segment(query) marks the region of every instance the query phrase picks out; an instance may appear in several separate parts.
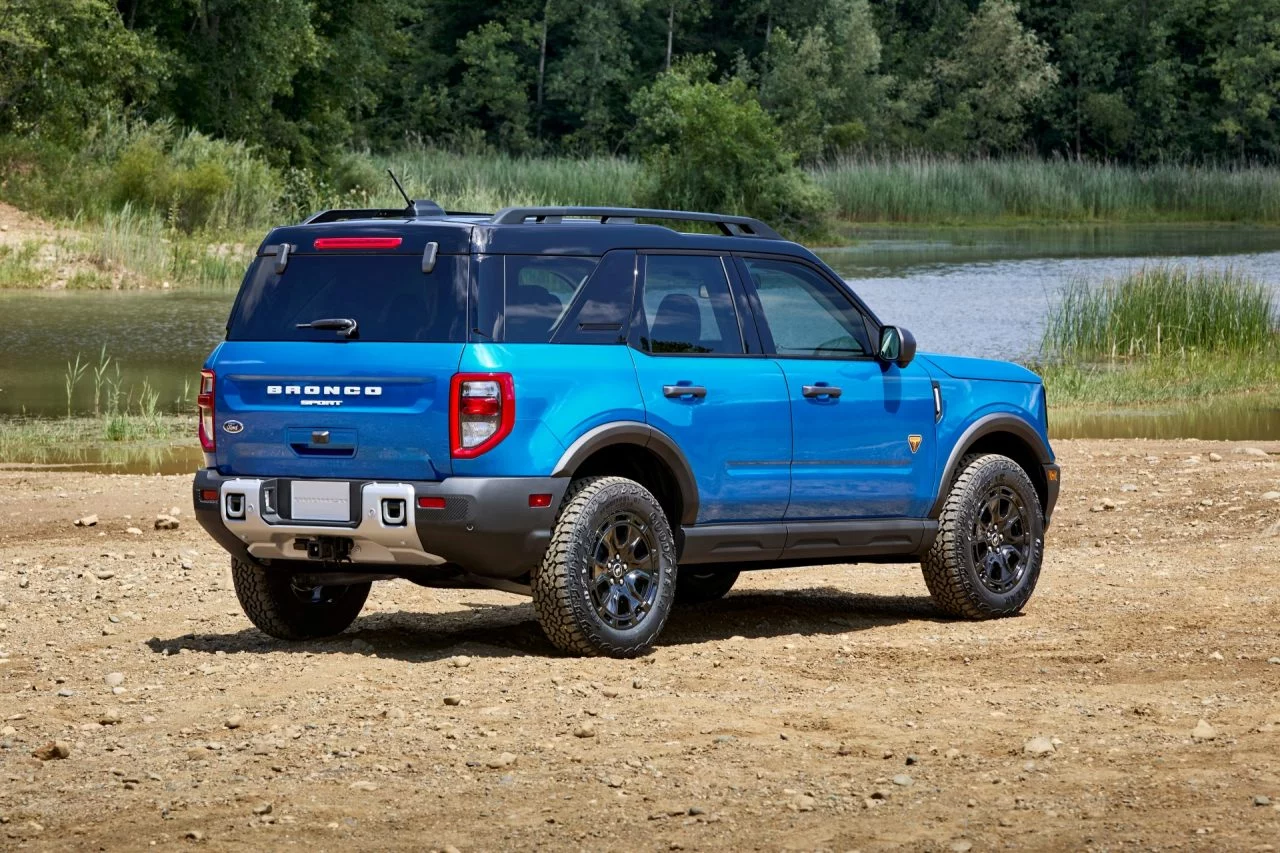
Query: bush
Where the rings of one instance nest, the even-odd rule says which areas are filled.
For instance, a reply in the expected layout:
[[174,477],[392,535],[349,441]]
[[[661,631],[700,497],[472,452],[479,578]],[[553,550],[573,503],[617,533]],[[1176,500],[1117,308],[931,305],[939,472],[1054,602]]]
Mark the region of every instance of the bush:
[[0,138],[0,195],[22,208],[53,216],[97,220],[126,208],[165,216],[171,225],[186,231],[261,228],[273,222],[281,195],[282,177],[246,144],[215,139],[196,132],[178,132],[170,122],[143,123],[108,119],[88,131],[83,146],[76,151],[41,139]]
[[642,202],[657,207],[745,213],[765,220],[785,231],[811,236],[825,233],[831,204],[830,197],[796,166],[794,153],[785,146],[777,126],[739,77],[716,84],[709,81],[710,62],[700,60],[678,65],[636,96],[631,105],[638,122],[633,141],[643,163],[639,192]]

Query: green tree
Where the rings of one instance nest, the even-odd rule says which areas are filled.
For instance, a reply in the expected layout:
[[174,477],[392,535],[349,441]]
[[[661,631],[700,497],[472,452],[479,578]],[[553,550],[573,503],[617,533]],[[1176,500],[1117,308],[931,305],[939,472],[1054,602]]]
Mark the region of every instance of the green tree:
[[1218,117],[1214,127],[1240,155],[1257,154],[1280,155],[1280,10],[1280,0],[1214,0],[1209,71],[1220,87],[1221,99],[1215,111]]
[[672,66],[674,41],[677,26],[693,24],[705,18],[710,13],[709,0],[650,0],[651,5],[666,18],[666,41],[664,70],[670,70]]
[[1040,103],[1058,79],[1058,72],[1049,61],[1049,47],[1020,23],[1013,0],[983,0],[949,55],[935,66],[942,107],[928,132],[938,147],[984,154],[1013,150],[1026,141],[1034,107]]
[[296,75],[319,60],[323,50],[314,26],[312,0],[162,0],[153,7],[138,3],[137,26],[151,28],[178,60],[168,93],[169,104],[180,122],[218,136],[261,144],[268,142],[277,122],[276,99],[291,96]]
[[457,51],[463,70],[456,94],[457,100],[467,111],[476,125],[484,130],[489,141],[505,151],[522,152],[529,149],[531,63],[527,60],[538,43],[532,26],[519,22],[507,25],[494,21],[483,25],[460,40]]
[[812,162],[824,155],[857,146],[867,140],[869,127],[877,121],[883,109],[885,82],[878,73],[881,49],[867,0],[833,0],[818,23],[805,29],[799,39],[793,39],[782,28],[773,33],[760,91],[762,102],[779,123],[786,139],[803,161]]
[[788,149],[777,126],[742,79],[734,77],[720,83],[710,82],[711,63],[706,57],[681,61],[634,97],[631,108],[637,119],[633,142],[644,163],[642,196],[647,203],[664,207],[748,213],[795,232],[812,233],[823,231],[831,202],[795,164],[795,155]]
[[127,30],[114,6],[104,0],[0,0],[0,133],[34,134],[70,141],[107,113],[143,106],[154,93],[165,72],[164,58],[150,37]]
[[626,85],[631,77],[630,43],[626,26],[639,10],[635,3],[612,0],[580,0],[573,9],[570,44],[555,65],[547,92],[564,106],[572,129],[565,138],[566,146],[577,151],[605,152],[618,149],[621,138],[615,131],[626,105]]
[[369,144],[369,138],[360,132],[364,121],[381,107],[385,82],[394,64],[403,61],[412,47],[405,34],[422,13],[410,0],[313,0],[312,23],[316,38],[316,49],[312,59],[298,68],[290,83],[289,92],[272,99],[273,113],[265,132],[272,147],[289,151],[297,163],[328,163],[343,146]]

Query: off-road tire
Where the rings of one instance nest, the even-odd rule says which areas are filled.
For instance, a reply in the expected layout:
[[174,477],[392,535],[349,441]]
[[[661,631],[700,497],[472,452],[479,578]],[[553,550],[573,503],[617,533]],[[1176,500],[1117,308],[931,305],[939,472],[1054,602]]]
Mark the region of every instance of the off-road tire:
[[268,568],[256,563],[232,558],[232,576],[237,596],[245,613],[253,624],[269,636],[285,640],[307,640],[337,635],[351,625],[363,607],[371,587],[370,582],[324,588],[321,601],[308,601],[298,595],[292,584],[291,574],[286,568]]
[[731,590],[740,574],[739,570],[699,570],[698,566],[681,567],[677,573],[676,594],[675,602],[677,606],[688,606],[706,603],[722,598]]
[[[544,560],[531,576],[534,608],[543,631],[556,647],[569,654],[588,656],[634,657],[647,650],[661,631],[671,609],[676,589],[676,551],[671,527],[659,503],[648,490],[635,481],[616,476],[587,477],[572,483],[563,501]],[[597,534],[602,524],[620,513],[631,513],[648,526],[656,543],[656,594],[644,617],[635,626],[621,630],[604,622],[593,602],[591,578]]]
[[[1022,609],[1034,591],[1042,565],[1044,528],[1043,513],[1034,487],[1025,471],[1010,458],[996,454],[971,454],[962,458],[939,518],[939,529],[931,547],[922,560],[923,577],[935,604],[950,616],[975,620],[1014,615]],[[971,531],[991,490],[1006,486],[1020,499],[1026,511],[1030,552],[1022,575],[1010,589],[1001,593],[991,590],[982,580],[973,555]]]

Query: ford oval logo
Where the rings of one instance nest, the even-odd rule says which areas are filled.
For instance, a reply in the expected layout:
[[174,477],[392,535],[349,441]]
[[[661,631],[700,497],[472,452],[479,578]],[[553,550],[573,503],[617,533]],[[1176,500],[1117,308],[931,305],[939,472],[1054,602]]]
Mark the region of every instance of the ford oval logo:
[[243,431],[244,426],[240,421],[234,420],[226,420],[223,426],[224,431],[230,434],[237,434]]

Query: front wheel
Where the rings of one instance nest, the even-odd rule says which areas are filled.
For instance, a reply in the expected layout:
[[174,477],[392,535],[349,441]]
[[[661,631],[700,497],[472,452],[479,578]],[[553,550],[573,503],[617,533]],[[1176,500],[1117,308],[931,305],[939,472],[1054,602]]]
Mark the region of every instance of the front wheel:
[[256,563],[232,558],[232,576],[237,596],[245,613],[256,627],[273,637],[286,640],[304,640],[331,636],[341,633],[356,619],[370,591],[371,583],[323,586],[298,585],[289,571],[281,568],[268,568]]
[[671,609],[676,583],[675,542],[665,513],[651,493],[641,485],[624,477],[588,477],[574,482],[566,494],[544,561],[531,577],[534,608],[545,634],[560,649],[571,654],[628,657],[644,652],[659,634]]
[[983,619],[1016,614],[1023,608],[1036,586],[1043,558],[1044,519],[1035,489],[1025,471],[1009,457],[993,454],[973,454],[963,458],[941,514],[936,538],[922,561],[923,576],[936,605],[949,615],[970,619]]

